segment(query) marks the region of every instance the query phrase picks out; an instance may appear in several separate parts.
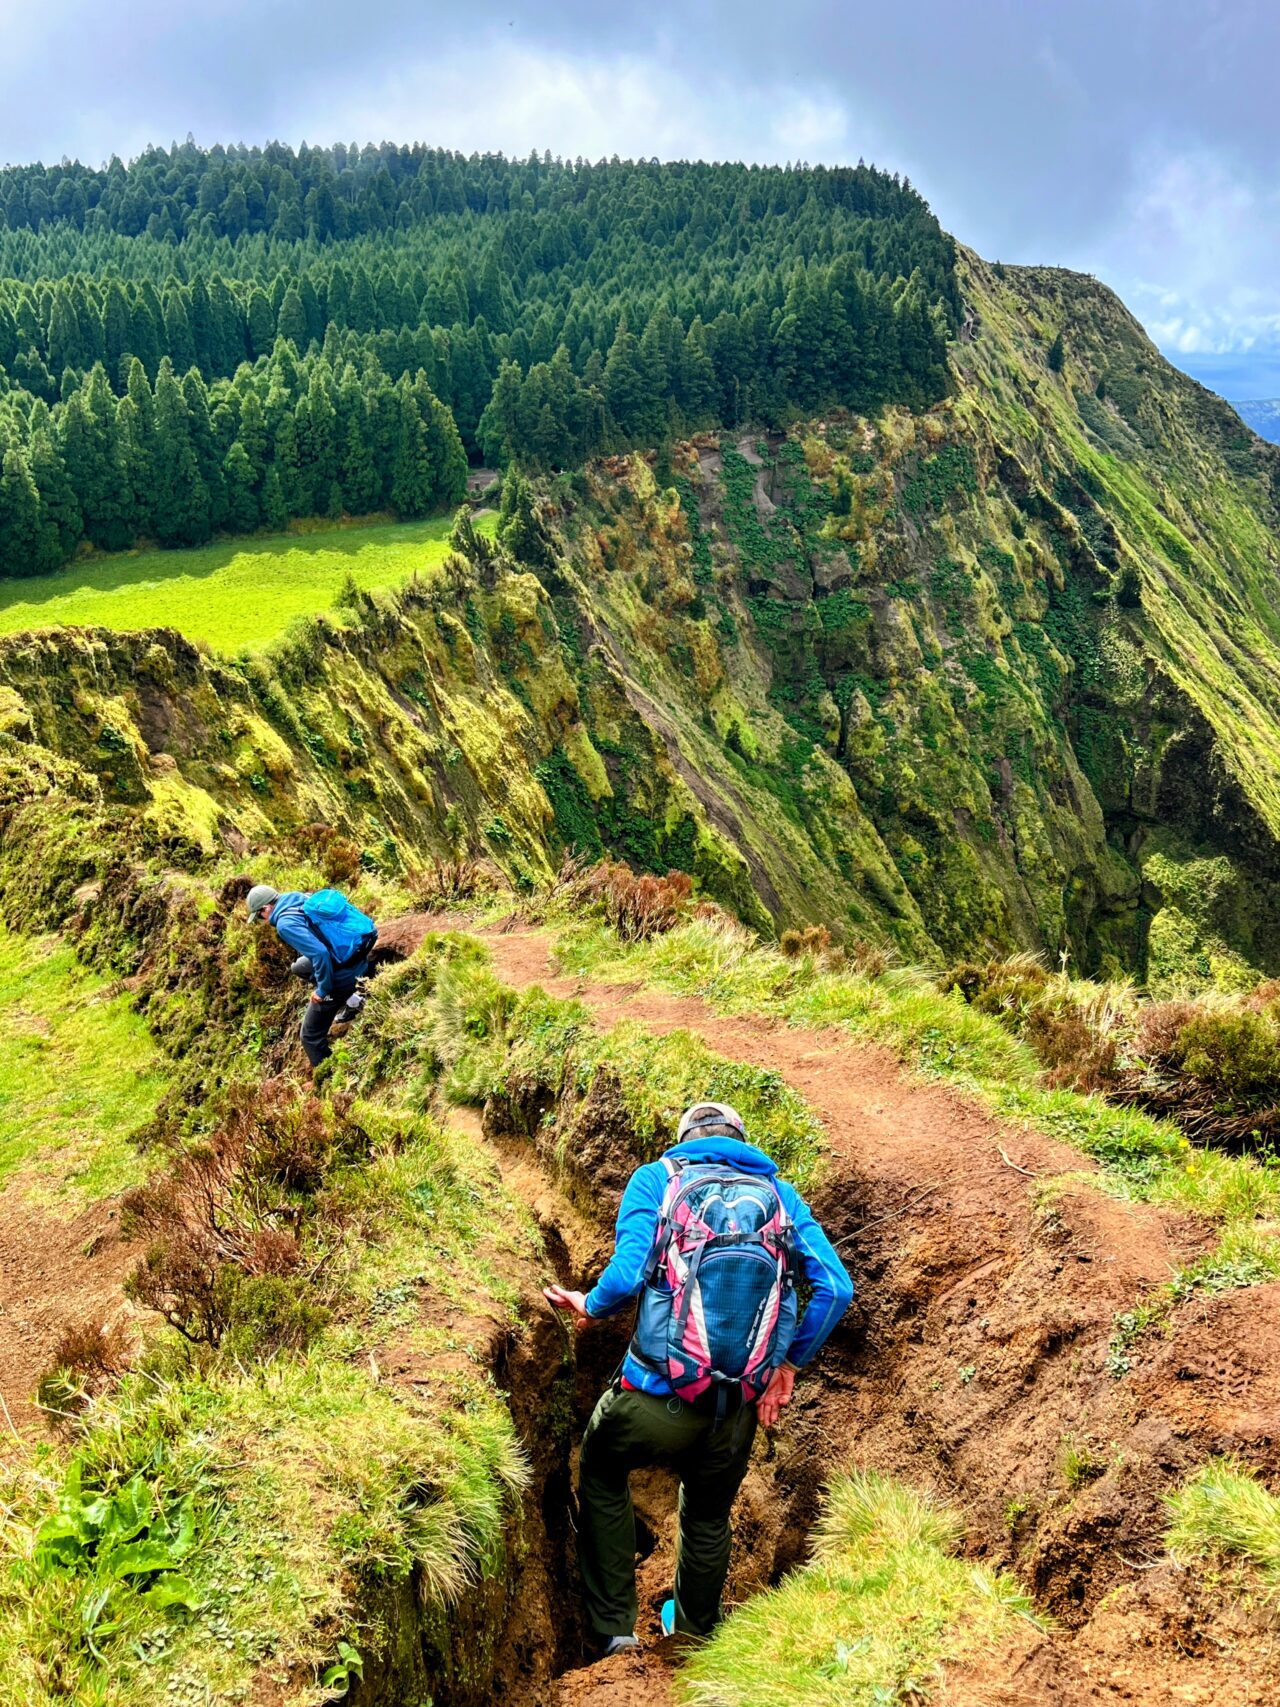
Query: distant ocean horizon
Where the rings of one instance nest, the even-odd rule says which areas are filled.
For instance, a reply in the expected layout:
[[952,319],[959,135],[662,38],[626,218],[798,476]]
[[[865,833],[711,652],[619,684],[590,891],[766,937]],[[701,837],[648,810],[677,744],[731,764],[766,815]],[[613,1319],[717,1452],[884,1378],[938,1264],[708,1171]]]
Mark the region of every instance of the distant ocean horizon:
[[1189,354],[1165,349],[1166,359],[1194,379],[1230,402],[1270,401],[1280,399],[1280,353],[1274,352],[1214,354]]

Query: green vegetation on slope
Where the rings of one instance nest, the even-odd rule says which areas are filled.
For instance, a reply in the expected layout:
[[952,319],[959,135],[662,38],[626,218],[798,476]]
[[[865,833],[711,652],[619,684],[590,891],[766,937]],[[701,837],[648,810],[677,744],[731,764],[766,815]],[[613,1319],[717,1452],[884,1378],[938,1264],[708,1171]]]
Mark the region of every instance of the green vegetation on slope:
[[[293,619],[330,609],[350,579],[363,592],[398,588],[413,575],[439,566],[447,552],[451,518],[422,522],[325,529],[186,550],[152,551],[91,559],[40,579],[0,582],[0,634],[56,625],[83,625],[123,631],[167,626],[225,653],[258,647],[280,635]],[[481,517],[476,525],[480,532],[493,532],[493,518]]]
[[1165,1501],[1171,1518],[1165,1539],[1171,1555],[1181,1560],[1212,1558],[1242,1561],[1256,1572],[1266,1597],[1272,1600],[1280,1593],[1280,1501],[1243,1464],[1231,1459],[1217,1459],[1206,1465]]
[[[433,1675],[477,1675],[483,1658],[443,1616],[467,1588],[505,1581],[514,1540],[508,1522],[528,1474],[506,1405],[489,1381],[482,1348],[492,1320],[512,1317],[516,1296],[497,1268],[538,1259],[538,1237],[478,1150],[423,1118],[371,1103],[348,1114],[307,1103],[301,1090],[277,1085],[261,1113],[249,1102],[238,1124],[224,1122],[211,1148],[158,1159],[147,1188],[126,1200],[126,1213],[150,1240],[128,1289],[167,1316],[134,1370],[102,1392],[80,1385],[102,1372],[69,1363],[46,1382],[72,1420],[58,1445],[4,1474],[6,1521],[0,1541],[0,1609],[11,1693],[32,1707],[70,1698],[100,1707],[143,1707],[164,1700],[249,1699],[255,1678],[275,1680],[300,1707],[326,1701],[345,1653],[385,1665],[406,1612],[437,1631]],[[430,1387],[384,1380],[377,1364],[383,1348],[431,1363]]]
[[837,1472],[816,1525],[811,1562],[741,1606],[680,1668],[676,1694],[693,1707],[791,1707],[799,1701],[821,1707],[885,1704],[928,1698],[943,1665],[979,1655],[1010,1632],[1016,1617],[1033,1617],[1031,1602],[1014,1579],[953,1557],[963,1535],[958,1518],[924,1494],[872,1471]]
[[0,1186],[71,1213],[98,1198],[114,1195],[140,1180],[143,1166],[131,1138],[152,1119],[168,1078],[166,1064],[126,995],[115,993],[109,981],[89,973],[70,946],[56,937],[29,938],[0,927],[0,1136]]

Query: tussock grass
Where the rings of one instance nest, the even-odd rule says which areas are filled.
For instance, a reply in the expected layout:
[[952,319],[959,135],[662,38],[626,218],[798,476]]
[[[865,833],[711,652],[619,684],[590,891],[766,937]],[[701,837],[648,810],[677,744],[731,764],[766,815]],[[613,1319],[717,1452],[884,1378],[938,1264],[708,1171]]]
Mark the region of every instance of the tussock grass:
[[737,1609],[678,1672],[677,1694],[694,1707],[793,1707],[798,1701],[818,1707],[884,1706],[926,1697],[940,1679],[943,1666],[977,1652],[1009,1633],[1017,1616],[1032,1617],[1031,1603],[1013,1580],[954,1558],[963,1530],[958,1516],[916,1489],[871,1471],[854,1470],[835,1477],[816,1530],[813,1558],[808,1565]]
[[[68,1699],[115,1707],[142,1707],[166,1699],[240,1699],[257,1667],[321,1672],[336,1650],[335,1630],[358,1642],[352,1582],[404,1580],[416,1569],[428,1600],[447,1605],[471,1580],[500,1568],[507,1496],[527,1484],[527,1471],[506,1409],[479,1379],[454,1383],[450,1405],[427,1408],[377,1383],[367,1367],[325,1353],[252,1367],[130,1376],[115,1397],[94,1406],[72,1460],[87,1493],[115,1489],[139,1469],[158,1497],[192,1497],[195,1544],[182,1562],[194,1609],[165,1615],[149,1605],[141,1585],[116,1584],[105,1607],[95,1605],[102,1584],[40,1561],[40,1529],[67,1483],[68,1469],[42,1460],[9,1473],[0,1490],[6,1512],[0,1531],[0,1626],[6,1641],[6,1698],[36,1707]],[[303,1688],[291,1700],[319,1703],[325,1692]]]
[[1280,1596],[1280,1498],[1268,1491],[1240,1461],[1229,1457],[1212,1460],[1165,1501],[1171,1520],[1165,1537],[1170,1553],[1181,1562],[1212,1556],[1237,1558],[1255,1569],[1268,1596]]

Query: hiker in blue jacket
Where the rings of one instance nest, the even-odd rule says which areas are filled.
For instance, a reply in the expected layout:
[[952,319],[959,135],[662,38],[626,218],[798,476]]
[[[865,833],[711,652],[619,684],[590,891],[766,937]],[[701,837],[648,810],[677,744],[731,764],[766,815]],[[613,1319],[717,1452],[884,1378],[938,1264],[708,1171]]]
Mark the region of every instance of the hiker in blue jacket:
[[[636,1328],[619,1374],[599,1402],[583,1435],[579,1481],[579,1554],[588,1622],[607,1654],[636,1646],[635,1531],[628,1481],[630,1470],[662,1462],[680,1477],[680,1532],[674,1596],[662,1607],[662,1630],[706,1636],[718,1621],[731,1547],[730,1510],[746,1470],[758,1422],[772,1428],[791,1399],[796,1375],[814,1358],[853,1298],[853,1284],[840,1258],[795,1188],[777,1177],[776,1163],[744,1139],[743,1121],[728,1105],[704,1103],[685,1111],[672,1149],[632,1174],[619,1207],[613,1257],[589,1294],[548,1286],[545,1295],[553,1306],[573,1312],[578,1329],[640,1297]],[[802,1277],[811,1290],[798,1323],[795,1284]]]
[[250,920],[271,923],[281,939],[298,953],[293,970],[313,986],[302,1021],[300,1037],[310,1067],[314,1069],[331,1053],[330,1034],[334,1025],[353,1017],[362,1000],[357,989],[358,981],[367,974],[369,955],[377,938],[377,926],[337,890],[280,893],[271,885],[259,884],[250,889],[246,902]]

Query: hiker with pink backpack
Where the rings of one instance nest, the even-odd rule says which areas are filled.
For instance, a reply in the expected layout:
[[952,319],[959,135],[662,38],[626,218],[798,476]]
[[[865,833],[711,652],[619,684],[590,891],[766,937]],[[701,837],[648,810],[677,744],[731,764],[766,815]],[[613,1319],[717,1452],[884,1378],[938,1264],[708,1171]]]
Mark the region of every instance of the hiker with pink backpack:
[[[635,1529],[629,1489],[629,1472],[655,1463],[670,1466],[680,1477],[680,1536],[674,1595],[662,1608],[663,1633],[709,1634],[718,1620],[731,1549],[730,1511],[748,1464],[757,1424],[772,1427],[791,1398],[796,1375],[816,1355],[854,1296],[852,1280],[809,1208],[764,1152],[745,1141],[742,1119],[728,1104],[702,1103],[685,1111],[672,1149],[632,1174],[620,1204],[612,1259],[590,1293],[547,1287],[547,1301],[576,1315],[579,1329],[639,1298],[635,1329],[619,1374],[600,1400],[583,1435],[579,1480],[579,1555],[588,1621],[606,1655],[636,1646]],[[811,1290],[801,1317],[796,1289],[801,1278]]]

